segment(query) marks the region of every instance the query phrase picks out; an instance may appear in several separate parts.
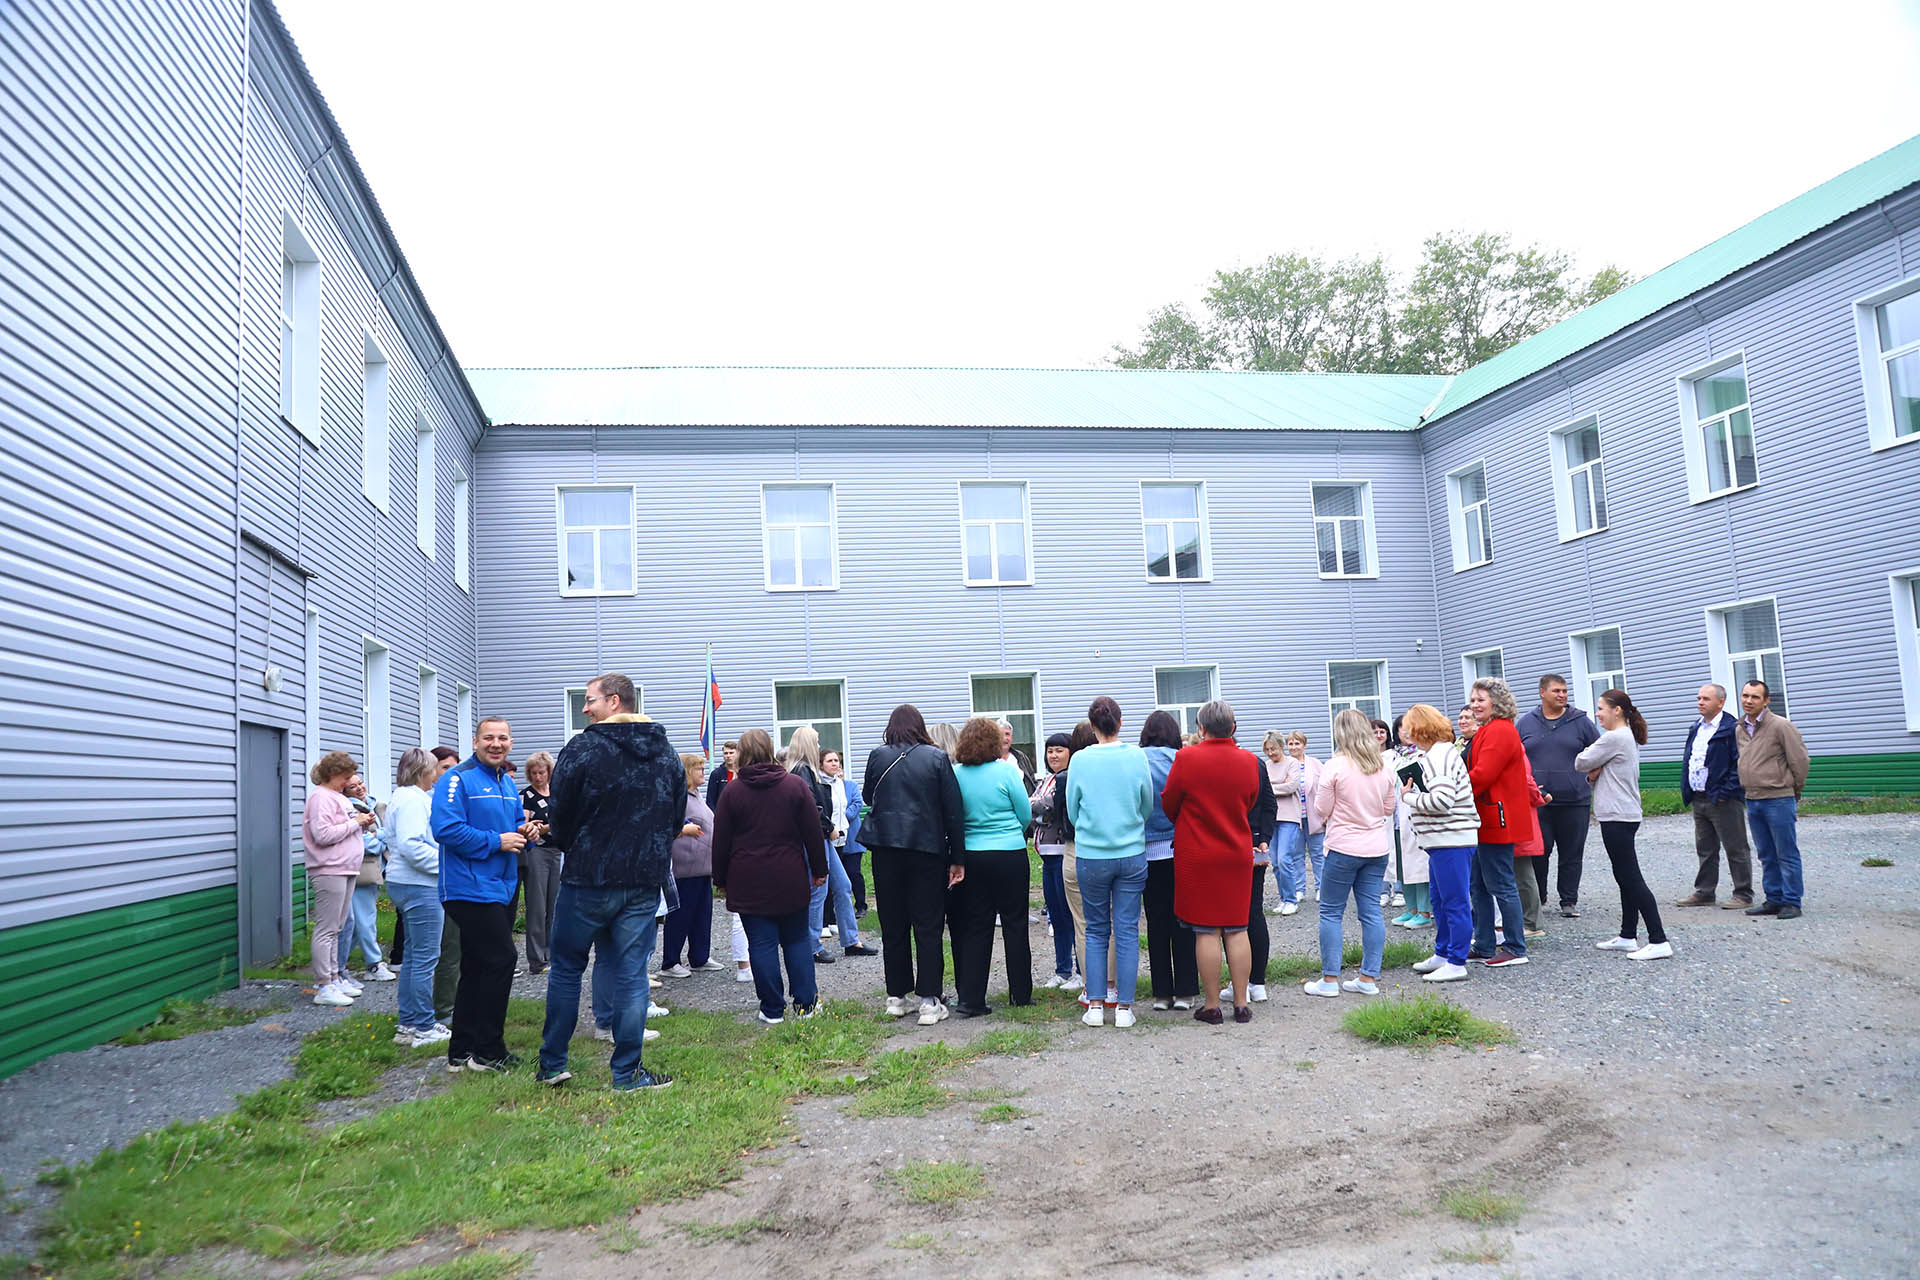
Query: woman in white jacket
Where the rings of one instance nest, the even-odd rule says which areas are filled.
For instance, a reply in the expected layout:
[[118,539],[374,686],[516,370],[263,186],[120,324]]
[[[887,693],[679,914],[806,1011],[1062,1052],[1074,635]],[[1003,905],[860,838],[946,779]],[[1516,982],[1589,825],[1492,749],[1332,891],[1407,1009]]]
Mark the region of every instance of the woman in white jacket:
[[1436,929],[1434,955],[1412,966],[1430,982],[1463,981],[1468,975],[1466,960],[1471,941],[1470,874],[1480,823],[1466,763],[1454,739],[1453,725],[1443,713],[1428,704],[1415,704],[1404,716],[1403,732],[1417,750],[1418,780],[1401,783],[1402,802],[1410,812],[1415,835],[1425,854],[1433,917]]
[[444,917],[439,896],[439,851],[431,829],[432,788],[442,769],[440,762],[423,749],[411,748],[402,755],[396,771],[396,785],[386,813],[387,891],[406,928],[406,946],[397,984],[398,1026],[393,1042],[410,1047],[442,1043],[451,1037],[447,1027],[435,1021],[432,986],[440,952]]

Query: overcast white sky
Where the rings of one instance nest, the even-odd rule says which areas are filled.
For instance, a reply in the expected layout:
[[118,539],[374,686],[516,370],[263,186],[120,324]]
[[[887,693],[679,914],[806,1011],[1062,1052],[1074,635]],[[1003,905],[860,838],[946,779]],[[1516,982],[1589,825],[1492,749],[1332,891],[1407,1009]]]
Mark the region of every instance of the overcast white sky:
[[814,364],[1081,366],[1097,363],[1161,302],[1199,299],[1213,271],[1284,250],[1381,253],[1410,268],[1422,237],[1442,228],[1496,229],[1645,274],[1920,130],[1920,0],[1720,4],[1209,4],[486,4],[468,0],[279,0],[281,10],[355,151],[463,365]]

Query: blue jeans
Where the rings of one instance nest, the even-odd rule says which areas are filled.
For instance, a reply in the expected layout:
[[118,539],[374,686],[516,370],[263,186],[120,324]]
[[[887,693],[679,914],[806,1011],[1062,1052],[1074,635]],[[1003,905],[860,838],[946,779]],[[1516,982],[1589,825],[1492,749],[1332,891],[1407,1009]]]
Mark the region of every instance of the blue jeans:
[[1466,964],[1472,929],[1470,898],[1471,867],[1475,849],[1472,845],[1428,849],[1431,898],[1436,932],[1434,953],[1450,963],[1462,966]]
[[1387,856],[1355,857],[1335,851],[1325,854],[1319,897],[1319,939],[1322,975],[1336,975],[1341,971],[1343,958],[1343,918],[1349,894],[1354,897],[1361,930],[1362,957],[1360,975],[1376,979],[1380,971],[1385,939],[1385,922],[1379,899],[1387,861]]
[[362,952],[364,968],[370,970],[382,963],[384,959],[377,937],[377,903],[380,885],[356,885],[352,896],[348,923],[340,931],[337,955],[339,972],[347,972],[347,959],[354,946],[358,944]]
[[1076,932],[1065,889],[1064,868],[1064,854],[1046,855],[1041,856],[1043,895],[1048,921],[1053,933],[1056,973],[1062,979],[1070,979],[1075,971],[1074,945]]
[[842,947],[857,945],[859,941],[857,918],[853,909],[851,881],[834,847],[830,845],[826,849],[829,883],[812,888],[808,911],[808,922],[814,938],[819,940],[824,924],[824,909],[829,892],[831,892],[839,933],[839,942]]
[[[1144,853],[1119,859],[1076,857],[1076,874],[1086,917],[1086,947],[1088,956],[1105,956],[1110,940],[1115,952],[1116,982],[1119,1003],[1130,1005],[1137,989],[1140,945],[1139,920],[1147,876],[1147,862]],[[1093,992],[1090,978],[1089,997]]]
[[558,891],[551,935],[546,1014],[540,1055],[540,1071],[549,1075],[566,1068],[569,1045],[578,1023],[581,979],[591,947],[603,932],[611,936],[612,948],[602,950],[595,970],[611,961],[617,988],[612,992],[614,1048],[610,1066],[614,1085],[628,1084],[640,1070],[648,999],[646,963],[654,948],[658,924],[656,913],[661,891],[657,888],[587,889],[563,884]]
[[740,918],[747,937],[750,962],[761,1011],[768,1019],[785,1016],[785,994],[782,987],[781,964],[783,957],[794,1005],[804,1011],[813,1008],[818,998],[813,956],[817,945],[818,930],[812,930],[808,911],[797,911],[779,916],[740,914]]
[[388,894],[405,925],[406,945],[397,985],[398,1028],[428,1031],[434,1026],[433,983],[441,946],[444,915],[439,899],[437,886],[388,883]]
[[1514,846],[1510,843],[1490,844],[1482,842],[1476,845],[1472,865],[1471,907],[1473,922],[1473,951],[1482,956],[1494,955],[1494,902],[1499,902],[1505,949],[1516,957],[1526,955],[1523,918],[1515,872]]
[[1324,832],[1304,833],[1304,823],[1278,823],[1274,840],[1277,853],[1275,860],[1276,887],[1283,901],[1300,902],[1305,897],[1307,864],[1310,858],[1315,886],[1322,884],[1324,873]]
[[1783,797],[1745,800],[1754,853],[1761,860],[1764,901],[1801,907],[1803,892],[1802,861],[1797,841],[1797,798]]

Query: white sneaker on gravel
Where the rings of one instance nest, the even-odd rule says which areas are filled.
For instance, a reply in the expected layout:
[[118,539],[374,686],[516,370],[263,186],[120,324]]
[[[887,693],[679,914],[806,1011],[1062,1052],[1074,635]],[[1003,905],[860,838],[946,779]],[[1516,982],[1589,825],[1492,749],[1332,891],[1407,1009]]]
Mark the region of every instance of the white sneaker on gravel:
[[723,970],[725,966],[710,957],[709,960],[698,966],[693,967],[692,972],[718,972]]
[[946,1005],[939,1001],[924,1001],[920,1004],[917,1024],[921,1026],[931,1026],[948,1017],[949,1011]]
[[1674,953],[1671,945],[1668,941],[1659,943],[1651,943],[1630,953],[1627,958],[1638,961],[1652,960],[1672,957]]
[[739,983],[749,983],[753,981],[753,976],[750,968],[740,968],[736,967],[735,976],[735,981]]
[[1295,914],[1299,909],[1299,903],[1289,900],[1282,902],[1279,908],[1279,914],[1283,916],[1289,916]]
[[1269,998],[1267,988],[1264,984],[1249,984],[1248,993],[1250,1003],[1267,1002]]
[[676,978],[689,978],[693,971],[683,963],[677,963],[660,971],[661,975]]
[[1152,1009],[1155,1011],[1168,1011],[1170,1007],[1170,1002],[1165,999],[1157,999],[1152,1002]]
[[1389,902],[1385,905],[1396,906],[1405,906],[1405,900],[1404,895],[1400,892],[1394,892],[1390,897]]
[[597,1041],[611,1043],[615,1040],[613,1031],[610,1027],[606,1028],[596,1027],[593,1033],[593,1038]]
[[1630,952],[1640,949],[1640,945],[1635,938],[1615,937],[1596,943],[1596,949]]
[[1191,1009],[1192,1005],[1191,1001],[1185,998],[1175,998],[1172,1003],[1172,1009],[1175,1011],[1187,1011]]
[[1052,974],[1040,985],[1045,989],[1064,989],[1071,979],[1063,977],[1057,974]]
[[1327,980],[1324,978],[1303,984],[1303,993],[1312,996],[1335,998],[1340,994],[1340,987],[1338,983]]
[[885,1010],[887,1016],[897,1018],[902,1017],[913,1011],[914,1006],[910,1003],[906,997],[894,996],[887,996]]
[[1440,956],[1435,954],[1412,965],[1412,970],[1423,975],[1433,973],[1446,966],[1448,962]]
[[335,984],[330,983],[319,987],[313,998],[313,1003],[317,1005],[336,1007],[352,1006],[353,998]]
[[364,993],[364,987],[357,981],[343,973],[335,981],[335,985],[346,994],[356,998]]
[[1379,988],[1376,982],[1363,978],[1357,978],[1345,981],[1340,984],[1342,990],[1351,993],[1373,996],[1379,994]]
[[451,1036],[450,1028],[437,1024],[432,1028],[415,1032],[412,1041],[414,1047],[444,1043],[450,1040]]
[[1085,985],[1084,979],[1081,975],[1077,974],[1060,984],[1062,990],[1073,992],[1082,990]]
[[1104,1025],[1104,1005],[1096,1002],[1089,1005],[1082,1018],[1083,1024],[1092,1027],[1098,1027]]
[[1137,1021],[1131,1007],[1121,1007],[1116,1009],[1114,1019],[1114,1027],[1119,1028],[1128,1028],[1134,1026]]
[[1440,967],[1425,974],[1424,981],[1433,982],[1449,982],[1466,980],[1469,975],[1467,968],[1461,965],[1456,965],[1443,961]]
[[391,982],[397,980],[398,974],[382,961],[366,974],[369,980],[376,982]]

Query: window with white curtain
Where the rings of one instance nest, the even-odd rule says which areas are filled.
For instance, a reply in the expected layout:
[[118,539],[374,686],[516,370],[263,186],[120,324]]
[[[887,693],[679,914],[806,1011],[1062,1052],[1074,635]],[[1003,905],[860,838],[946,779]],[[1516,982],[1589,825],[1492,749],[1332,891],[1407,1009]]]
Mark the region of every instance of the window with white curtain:
[[810,725],[819,734],[821,749],[840,751],[845,761],[847,748],[844,681],[837,680],[775,681],[773,688],[778,747],[785,748],[797,728]]
[[633,488],[627,485],[560,486],[557,496],[560,590],[563,596],[589,596],[631,594],[635,590]]
[[1485,465],[1477,462],[1449,474],[1446,480],[1449,502],[1451,543],[1455,570],[1460,571],[1490,562],[1492,555],[1489,501]]
[[1376,574],[1370,483],[1362,482],[1313,482],[1311,486],[1318,568],[1320,577],[1370,577]]
[[1604,530],[1608,524],[1599,423],[1596,418],[1589,417],[1552,433],[1551,442],[1555,472],[1556,512],[1561,541]]
[[966,482],[959,485],[963,542],[963,581],[968,585],[1025,585],[1031,582],[1028,546],[1027,487],[1024,483]]
[[1705,501],[1758,484],[1757,455],[1747,371],[1743,354],[1736,354],[1685,374],[1680,378],[1680,404],[1691,502]]
[[813,484],[771,485],[762,486],[765,586],[769,591],[837,590],[837,542],[834,486]]
[[1167,711],[1180,721],[1183,735],[1198,730],[1197,713],[1202,706],[1218,697],[1218,667],[1214,665],[1198,666],[1159,667],[1155,669],[1156,709]]
[[1149,581],[1204,580],[1210,572],[1204,485],[1188,482],[1142,482],[1141,487],[1142,518],[1147,576]]
[[1385,719],[1388,705],[1387,663],[1383,661],[1348,661],[1327,663],[1328,680],[1329,726],[1341,710],[1356,709],[1371,719]]
[[1013,730],[1015,747],[1038,767],[1044,762],[1035,753],[1038,746],[1039,709],[1036,672],[975,675],[970,677],[971,715],[1007,720]]
[[1599,694],[1611,688],[1626,689],[1623,643],[1619,627],[1606,627],[1575,634],[1570,637],[1573,677],[1570,683],[1571,701],[1591,712],[1597,707]]

